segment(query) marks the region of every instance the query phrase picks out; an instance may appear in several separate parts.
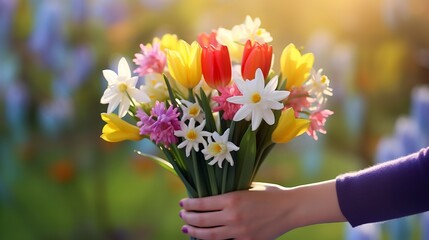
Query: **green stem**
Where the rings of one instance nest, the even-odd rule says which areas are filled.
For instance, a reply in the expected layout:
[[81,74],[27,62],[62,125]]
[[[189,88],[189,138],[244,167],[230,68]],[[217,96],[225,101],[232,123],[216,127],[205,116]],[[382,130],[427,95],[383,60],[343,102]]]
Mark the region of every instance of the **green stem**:
[[194,150],[192,148],[191,152],[192,152],[191,154],[194,167],[195,185],[196,183],[197,192],[199,198],[203,197],[203,189],[200,180],[200,172],[198,170],[198,164],[196,154]]
[[207,168],[208,172],[209,180],[211,191],[211,195],[217,195],[219,194],[217,184],[216,177],[214,171],[214,167],[216,166],[212,166],[208,165]]
[[[229,166],[230,165],[226,164],[223,169],[222,178],[222,182],[221,191],[222,195],[224,193],[226,193],[227,178],[228,174],[227,175]],[[232,178],[231,181],[233,180]]]
[[188,97],[189,101],[195,103],[195,99],[193,91],[193,89],[191,88],[188,89],[188,94],[189,96]]

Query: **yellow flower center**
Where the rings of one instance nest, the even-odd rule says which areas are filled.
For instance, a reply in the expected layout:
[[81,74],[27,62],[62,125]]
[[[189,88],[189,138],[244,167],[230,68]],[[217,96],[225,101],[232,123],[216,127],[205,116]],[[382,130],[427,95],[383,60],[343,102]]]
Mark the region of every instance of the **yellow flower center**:
[[196,130],[189,130],[186,135],[187,140],[191,141],[195,141],[197,139],[198,135],[195,131]]
[[225,144],[213,143],[212,143],[209,148],[210,150],[211,155],[215,156],[220,154],[224,153],[225,150],[224,145]]
[[128,86],[124,83],[120,83],[118,86],[119,91],[123,93],[127,91]]
[[261,96],[260,94],[256,92],[257,93],[255,93],[251,96],[251,100],[253,103],[257,103],[261,100]]
[[198,106],[191,106],[189,110],[189,115],[191,115],[193,117],[197,117],[199,115],[200,109]]
[[327,78],[324,74],[321,78],[321,83],[326,84],[327,80]]

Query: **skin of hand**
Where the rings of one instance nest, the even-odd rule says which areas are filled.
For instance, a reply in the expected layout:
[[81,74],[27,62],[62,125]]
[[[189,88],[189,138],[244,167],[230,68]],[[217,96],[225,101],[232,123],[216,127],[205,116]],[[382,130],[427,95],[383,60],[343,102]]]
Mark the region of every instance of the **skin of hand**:
[[251,190],[238,191],[216,196],[201,198],[187,198],[180,201],[182,209],[179,214],[186,224],[182,228],[182,232],[196,238],[205,239],[274,239],[293,229],[314,224],[346,221],[339,207],[336,193],[335,180],[328,181],[290,188],[286,188],[276,184],[260,183],[253,183]]

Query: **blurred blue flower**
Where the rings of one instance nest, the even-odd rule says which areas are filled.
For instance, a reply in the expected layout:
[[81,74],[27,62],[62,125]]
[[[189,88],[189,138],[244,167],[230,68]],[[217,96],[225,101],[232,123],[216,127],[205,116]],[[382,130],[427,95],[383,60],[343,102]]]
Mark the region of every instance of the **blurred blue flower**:
[[392,240],[400,240],[411,239],[412,233],[412,229],[411,218],[409,217],[405,217],[401,218],[390,220],[384,223],[387,225],[387,230],[390,237],[389,239]]
[[70,53],[71,57],[67,58],[69,59],[64,74],[64,80],[66,85],[73,91],[79,87],[86,80],[89,73],[93,70],[94,64],[94,60],[93,53],[88,46],[80,46],[76,48]]
[[11,140],[15,143],[21,143],[26,140],[27,136],[27,121],[28,104],[29,102],[28,91],[24,85],[18,82],[15,82],[8,86],[5,98],[5,107],[6,119],[7,123],[12,135]]
[[378,223],[369,223],[371,224],[366,224],[358,226],[354,228],[352,228],[348,223],[346,226],[346,235],[345,239],[348,240],[376,240],[381,239],[380,226]]
[[345,117],[347,126],[351,133],[353,137],[357,137],[361,133],[363,120],[365,116],[365,107],[366,109],[365,99],[361,96],[357,94],[352,94],[344,99],[343,111],[345,112]]
[[7,44],[8,37],[10,36],[10,29],[12,25],[12,20],[15,13],[15,12],[17,1],[13,0],[0,0],[0,48],[5,47]]
[[420,225],[421,231],[421,239],[424,240],[429,240],[429,212],[425,212],[425,213],[420,214],[421,226]]
[[5,50],[0,49],[0,56],[2,56],[0,59],[0,96],[5,96],[4,90],[14,82],[18,73],[19,69],[19,65],[18,58],[13,54]]
[[426,136],[426,141],[425,145],[429,145],[429,90],[429,86],[421,86],[413,89],[412,94],[412,106],[411,113],[412,117],[416,122],[418,126],[421,131],[423,136]]
[[404,153],[403,147],[401,143],[398,139],[389,137],[385,137],[380,140],[376,150],[376,154],[375,159],[376,163],[381,163],[395,159],[400,157],[403,156],[403,151]]
[[55,136],[59,134],[70,122],[72,120],[74,107],[70,99],[66,97],[59,97],[52,101],[41,104],[38,114],[39,122],[44,133],[49,136]]
[[92,8],[91,15],[94,19],[98,21],[101,20],[104,25],[109,26],[121,21],[125,18],[128,14],[126,7],[126,2],[113,0],[94,0],[93,3]]
[[84,0],[71,0],[70,2],[69,0],[71,16],[72,20],[73,21],[77,23],[81,23],[85,21],[87,17],[88,13],[88,1]]
[[321,135],[317,141],[315,141],[311,138],[307,136],[299,138],[302,145],[305,146],[305,151],[300,151],[299,153],[302,159],[301,163],[303,166],[304,173],[306,177],[315,177],[319,176],[321,169],[323,159],[323,155],[324,143],[325,135]]
[[396,121],[395,132],[395,137],[399,142],[403,151],[404,151],[402,155],[407,155],[413,153],[417,151],[425,146],[425,141],[416,122],[412,119],[408,117],[401,117]]
[[36,10],[34,22],[34,27],[31,35],[29,41],[29,45],[30,49],[36,53],[46,62],[51,63],[55,63],[55,59],[54,57],[57,51],[61,50],[61,45],[64,40],[64,35],[63,31],[64,27],[64,18],[63,20],[64,13],[60,4],[60,2],[54,1],[50,1],[46,0],[41,2],[40,4],[36,6]]

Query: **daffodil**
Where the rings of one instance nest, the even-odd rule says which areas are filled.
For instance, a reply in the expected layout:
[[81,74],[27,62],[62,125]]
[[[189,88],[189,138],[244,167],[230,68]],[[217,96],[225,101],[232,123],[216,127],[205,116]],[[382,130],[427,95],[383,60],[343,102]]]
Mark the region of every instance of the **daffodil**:
[[210,136],[210,133],[206,131],[202,131],[205,125],[205,119],[199,126],[195,127],[195,119],[191,118],[189,121],[189,125],[186,125],[182,120],[181,125],[181,130],[178,130],[174,131],[175,136],[179,137],[183,137],[183,141],[176,147],[181,148],[187,147],[185,148],[186,156],[188,157],[190,156],[190,152],[193,148],[197,153],[199,150],[199,144],[202,144],[205,148],[207,145],[206,140],[202,137],[206,137]]
[[308,129],[310,122],[308,119],[299,119],[295,118],[295,113],[292,107],[282,111],[281,115],[278,122],[277,126],[272,134],[272,141],[276,143],[286,143],[298,136],[304,133]]
[[309,76],[314,62],[314,55],[311,53],[309,53],[302,55],[295,46],[294,44],[289,44],[282,52],[280,61],[281,67],[281,71],[283,75],[287,80],[286,89],[289,90],[294,86],[301,86]]
[[167,59],[168,67],[169,71],[173,78],[183,86],[189,89],[194,88],[200,81],[202,77],[201,56],[202,49],[199,44],[195,41],[190,45],[186,42],[180,39],[176,50],[167,50]]
[[289,96],[289,91],[277,91],[276,89],[278,82],[278,77],[276,76],[271,79],[265,87],[264,84],[265,82],[262,70],[258,68],[255,75],[255,79],[249,81],[245,81],[241,79],[233,79],[242,95],[243,96],[234,96],[227,99],[227,101],[237,104],[242,104],[241,108],[236,113],[234,116],[233,121],[239,121],[243,119],[250,120],[251,118],[252,131],[255,131],[259,126],[263,119],[268,125],[273,125],[275,121],[273,110],[278,110],[283,108],[285,106],[280,102]]
[[193,103],[189,101],[183,99],[180,101],[184,104],[181,107],[183,113],[182,120],[183,121],[193,118],[198,122],[202,122],[204,119],[204,113],[198,103]]
[[118,65],[118,74],[111,70],[103,70],[103,74],[105,78],[108,83],[108,86],[103,95],[99,103],[108,104],[107,112],[111,113],[119,106],[118,116],[121,118],[125,116],[131,104],[131,101],[137,101],[141,103],[146,103],[151,101],[145,92],[135,87],[138,77],[131,77],[131,72],[128,64],[125,58],[121,58]]
[[[216,162],[220,168],[222,168],[222,164],[225,159],[230,163],[231,166],[235,165],[231,155],[230,151],[237,151],[240,149],[233,143],[228,141],[230,129],[228,128],[223,135],[219,135],[217,132],[213,132],[212,136],[208,138],[208,143],[207,147],[202,150],[202,152],[205,156],[206,161],[213,158],[209,163],[209,165],[214,165]],[[213,137],[214,143],[212,140]]]
[[139,132],[140,131],[138,127],[130,124],[120,118],[116,114],[112,113],[102,113],[101,116],[102,120],[106,122],[106,124],[102,130],[102,134],[100,137],[106,141],[111,142],[120,142],[126,140],[132,140],[136,141],[140,140],[144,138],[144,136],[140,135]]

